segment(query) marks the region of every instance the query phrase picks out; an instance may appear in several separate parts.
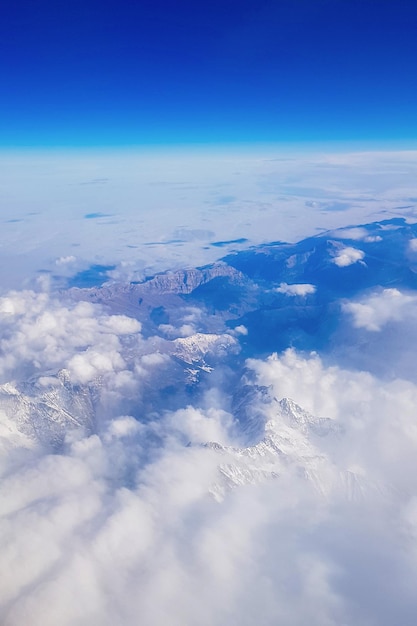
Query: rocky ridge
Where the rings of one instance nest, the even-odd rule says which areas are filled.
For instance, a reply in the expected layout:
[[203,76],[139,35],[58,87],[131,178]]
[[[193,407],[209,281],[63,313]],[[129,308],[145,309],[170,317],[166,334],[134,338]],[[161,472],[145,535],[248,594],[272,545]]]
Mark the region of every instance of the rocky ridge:
[[334,440],[343,435],[343,430],[338,422],[329,418],[318,418],[307,412],[289,398],[278,400],[273,398],[266,404],[268,417],[264,423],[264,433],[260,441],[252,445],[240,447],[225,446],[215,442],[209,442],[202,445],[218,456],[218,479],[211,487],[211,493],[217,501],[223,499],[228,491],[239,486],[261,483],[277,479],[291,473],[310,484],[322,495],[326,497],[335,489],[342,492],[349,499],[362,498],[365,492],[375,487],[362,477],[349,470],[341,471],[337,468],[331,457],[322,445],[322,439]]
[[31,445],[39,444],[54,448],[59,447],[70,432],[82,429],[88,432],[93,432],[95,411],[94,387],[72,385],[67,372],[62,369],[56,376],[41,377],[30,382],[20,383],[7,383],[0,386],[0,411],[2,415],[1,421],[4,428],[14,432],[16,437],[24,436]]

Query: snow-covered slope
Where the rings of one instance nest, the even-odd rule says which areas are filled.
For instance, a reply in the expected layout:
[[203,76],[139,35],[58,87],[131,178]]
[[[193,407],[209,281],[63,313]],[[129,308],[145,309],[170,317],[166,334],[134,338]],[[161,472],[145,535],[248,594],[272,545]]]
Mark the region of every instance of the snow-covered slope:
[[25,383],[7,383],[0,386],[0,422],[5,431],[18,433],[34,444],[39,443],[58,447],[72,430],[84,429],[88,432],[93,430],[94,412],[93,390],[89,387],[73,386],[70,381],[67,373],[63,370],[56,375]]
[[364,491],[370,489],[370,484],[360,476],[350,471],[338,469],[328,451],[339,437],[343,436],[343,431],[338,422],[328,418],[317,418],[304,410],[289,398],[284,398],[279,401],[274,398],[268,402],[264,402],[267,418],[264,424],[264,434],[260,441],[252,445],[239,447],[225,446],[210,441],[204,445],[219,456],[219,479],[210,490],[216,499],[222,499],[229,489],[242,485],[255,484],[284,476],[289,473],[293,473],[308,482],[323,495],[327,497],[335,488],[351,500],[362,497]]
[[175,339],[172,343],[174,347],[172,354],[184,364],[187,372],[189,382],[196,382],[199,371],[211,372],[214,368],[206,361],[209,359],[217,359],[228,355],[229,353],[239,351],[239,345],[237,340],[230,335],[226,334],[217,335],[210,334],[197,333],[187,337]]

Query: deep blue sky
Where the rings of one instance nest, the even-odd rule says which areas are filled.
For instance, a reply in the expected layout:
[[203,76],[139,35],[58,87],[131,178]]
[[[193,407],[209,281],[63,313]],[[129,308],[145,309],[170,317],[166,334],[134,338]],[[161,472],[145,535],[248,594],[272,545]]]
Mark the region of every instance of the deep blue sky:
[[34,0],[4,0],[0,16],[1,67],[0,72],[0,146],[100,146],[181,143],[274,142],[417,139],[417,0],[209,0]]

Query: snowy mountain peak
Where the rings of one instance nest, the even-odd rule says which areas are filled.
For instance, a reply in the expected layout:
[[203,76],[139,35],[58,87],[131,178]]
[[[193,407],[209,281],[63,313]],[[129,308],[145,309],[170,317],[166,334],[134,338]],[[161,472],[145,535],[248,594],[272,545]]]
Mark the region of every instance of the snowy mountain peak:
[[50,377],[51,384],[42,384],[37,380],[14,386],[10,382],[0,386],[0,407],[1,419],[12,421],[17,430],[35,443],[41,443],[48,446],[59,447],[62,443],[67,433],[75,429],[84,428],[88,431],[92,430],[94,415],[94,409],[92,396],[88,388],[73,389],[65,385],[62,376],[58,375]]
[[203,356],[209,352],[222,347],[227,348],[238,343],[236,339],[230,335],[224,334],[219,335],[215,334],[196,333],[187,337],[178,338],[173,341],[178,351],[185,352],[195,355],[201,355]]
[[263,422],[263,436],[253,445],[239,447],[225,446],[212,442],[204,445],[219,456],[219,479],[213,487],[212,494],[220,500],[229,489],[239,485],[254,484],[284,475],[289,471],[293,471],[304,480],[308,480],[319,492],[326,494],[334,485],[339,484],[345,480],[337,470],[324,445],[325,438],[341,432],[338,423],[328,418],[318,418],[306,411],[290,398],[283,398],[279,401],[269,395],[270,388],[259,388],[245,394],[252,403],[257,398],[263,399],[263,410],[260,415],[267,415],[269,419]]

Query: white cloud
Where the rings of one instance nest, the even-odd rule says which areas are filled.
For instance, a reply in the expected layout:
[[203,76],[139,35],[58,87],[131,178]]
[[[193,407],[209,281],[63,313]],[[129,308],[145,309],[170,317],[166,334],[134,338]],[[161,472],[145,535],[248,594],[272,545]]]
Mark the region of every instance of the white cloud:
[[108,431],[105,436],[110,439],[114,437],[118,439],[133,436],[137,434],[141,429],[141,424],[137,420],[130,416],[121,416],[109,423]]
[[369,331],[380,331],[384,326],[390,322],[399,322],[407,320],[415,320],[416,316],[416,312],[417,296],[406,294],[394,288],[382,290],[380,293],[374,294],[358,302],[348,302],[343,307],[344,311],[350,313],[353,317],[353,323],[356,328],[364,328]]
[[228,432],[233,427],[233,419],[230,413],[223,410],[210,407],[206,412],[201,409],[189,406],[187,408],[179,410],[169,416],[166,423],[172,429],[176,430],[189,441],[194,444],[203,444],[209,442],[216,442],[224,444],[230,444],[230,439]]
[[196,333],[196,327],[192,324],[182,324],[181,326],[177,327],[171,324],[161,324],[158,326],[158,330],[165,335],[168,339],[174,339],[182,337],[188,337]]
[[409,250],[412,252],[417,252],[417,238],[413,238],[409,240]]
[[167,355],[158,352],[146,354],[141,357],[141,363],[146,366],[150,367],[159,366],[165,364],[169,358]]
[[66,265],[72,264],[76,262],[76,257],[72,255],[67,255],[69,256],[65,256],[57,258],[55,262],[57,266]]
[[113,315],[103,318],[103,327],[107,328],[118,335],[126,335],[138,333],[141,331],[141,323],[133,318],[128,317],[124,315]]
[[309,284],[293,284],[281,283],[279,288],[275,288],[277,292],[282,293],[289,296],[301,296],[303,297],[307,295],[315,293],[316,289],[315,285]]
[[[219,452],[198,445],[206,440],[229,441],[231,417],[226,411],[188,407],[142,425],[127,415],[111,421],[103,433],[73,440],[62,454],[21,457],[11,473],[6,466],[0,486],[0,571],[2,582],[0,617],[5,626],[21,626],[29,622],[35,626],[111,625],[180,626],[238,624],[242,626],[280,623],[293,626],[377,623],[381,626],[391,626],[393,614],[405,625],[417,606],[411,583],[417,573],[414,529],[415,501],[403,493],[392,506],[376,493],[373,502],[347,500],[342,497],[322,498],[299,473],[287,473],[268,483],[237,489],[220,503],[209,497],[208,490],[218,474]],[[326,367],[316,355],[305,359],[291,350],[282,356],[248,363],[257,374],[257,383],[273,385],[273,393],[291,396],[321,414],[329,414],[347,427],[346,440],[337,440],[333,457],[339,469],[347,463],[363,466],[364,475],[387,479],[415,490],[415,471],[411,471],[408,482],[401,480],[397,456],[414,466],[416,439],[413,414],[417,395],[414,385],[398,383],[384,387],[368,375]],[[157,448],[152,448],[155,436],[163,437]],[[195,445],[183,446],[190,439]]]
[[364,228],[360,227],[352,227],[348,228],[343,228],[338,230],[335,234],[341,238],[355,240],[359,241],[364,240],[367,238],[368,231]]
[[170,338],[175,338],[177,335],[178,337],[175,326],[171,324],[160,324],[158,327],[158,331]]
[[337,252],[336,256],[333,257],[332,262],[336,264],[339,267],[345,267],[353,264],[363,259],[365,255],[363,251],[355,248],[349,247],[345,247]]
[[[154,272],[183,266],[193,258],[193,264],[202,266],[219,258],[219,247],[208,245],[217,239],[232,242],[221,249],[226,254],[236,248],[235,238],[246,238],[254,244],[269,240],[271,236],[282,241],[294,241],[316,234],[318,229],[326,231],[362,222],[372,203],[374,220],[383,220],[391,215],[408,217],[415,193],[416,169],[415,152],[310,153],[284,154],[276,146],[254,150],[253,145],[250,150],[206,151],[201,150],[145,152],[120,151],[116,154],[88,154],[62,152],[12,155],[5,152],[1,153],[0,184],[6,195],[15,198],[15,206],[5,208],[3,228],[3,257],[10,259],[9,272],[4,274],[2,284],[14,288],[18,282],[42,269],[56,271],[56,258],[75,256],[93,265],[100,258],[118,266],[108,274],[116,280],[140,280]],[[113,217],[100,220],[100,238],[97,237],[97,219],[85,220],[87,186],[72,183],[85,181],[88,172],[110,179],[105,189],[109,206],[118,207]],[[227,205],[218,206],[214,212],[205,209],[222,187],[228,189],[228,195],[234,196],[241,209],[239,221]],[[88,185],[89,213],[103,212],[103,185]],[[33,210],[19,225],[19,238],[15,234],[16,224],[11,221],[20,210],[25,214],[29,196]],[[184,223],[188,233],[197,232],[203,238],[184,237],[180,246],[170,242],[180,230],[184,236]],[[45,177],[41,186],[33,164],[34,160],[45,164]],[[60,205],[60,229],[56,228],[56,202]],[[274,195],[277,191],[277,181],[282,181],[279,198]],[[141,214],[137,212],[137,197],[141,198]],[[330,210],[323,211],[311,210],[312,205]],[[182,195],[173,193],[173,189],[180,189]],[[202,228],[202,209],[204,213],[204,228]],[[26,185],[18,185],[23,178]],[[170,174],[164,180],[163,172]],[[64,273],[65,264],[59,267]]]
[[138,335],[141,329],[140,322],[122,315],[109,315],[103,312],[100,307],[84,302],[66,306],[44,293],[14,292],[0,299],[0,328],[2,336],[0,343],[0,376],[5,380],[21,376],[27,377],[38,372],[42,372],[51,368],[68,368],[78,372],[78,379],[82,368],[100,371],[110,371],[113,365],[117,368],[121,367],[120,346],[119,339],[129,335]]
[[196,331],[195,327],[191,324],[183,324],[178,330],[178,336],[181,337],[188,337],[195,334],[197,332]]
[[184,323],[189,323],[194,324],[199,322],[203,316],[204,315],[203,311],[199,308],[195,307],[185,307],[183,316],[182,316]]
[[[282,355],[247,362],[259,385],[270,386],[271,397],[290,396],[315,415],[328,416],[343,426],[343,431],[327,445],[326,438],[316,438],[308,465],[313,474],[334,466],[336,473],[349,468],[375,485],[393,485],[394,491],[374,490],[371,501],[362,493],[350,500],[337,491],[324,499],[301,470],[305,463],[303,448],[299,448],[298,471],[283,471],[275,480],[236,489],[219,502],[208,496],[211,485],[219,478],[219,464],[231,462],[223,452],[200,445],[210,441],[233,445],[234,419],[224,406],[207,409],[192,405],[163,415],[144,416],[142,424],[127,414],[111,420],[100,432],[90,436],[74,435],[60,454],[49,455],[39,451],[25,451],[22,442],[4,452],[0,488],[0,574],[2,582],[0,621],[7,626],[71,626],[75,624],[143,626],[221,626],[234,623],[243,626],[282,624],[291,626],[356,624],[390,626],[394,614],[401,624],[411,623],[416,607],[414,589],[408,583],[417,573],[414,524],[417,483],[414,470],[417,435],[415,424],[416,386],[399,380],[383,384],[370,374],[326,366],[317,355],[302,356],[291,350]],[[96,355],[85,362],[94,369],[113,370],[112,377],[126,372],[108,354],[109,364]],[[157,365],[157,353],[141,357],[143,365]],[[109,337],[109,324],[99,321],[99,329]],[[250,453],[240,452],[241,463],[251,463]],[[283,445],[292,432],[282,430]],[[216,396],[226,406],[227,394]],[[274,412],[273,402],[264,410]]]
[[74,355],[67,363],[67,368],[74,383],[86,384],[105,374],[118,372],[126,367],[124,360],[116,350],[110,350],[100,351],[88,349],[82,353]]
[[249,360],[248,365],[256,374],[256,382],[261,385],[271,386],[276,397],[288,396],[314,415],[332,418],[345,430],[345,435],[338,442],[333,442],[333,449],[329,451],[334,461],[340,468],[344,463],[347,467],[360,466],[365,468],[368,478],[402,489],[417,489],[417,481],[411,469],[417,445],[417,431],[414,415],[417,398],[417,386],[410,382],[397,379],[391,381],[381,381],[367,372],[345,370],[337,366],[326,366],[318,355],[302,356],[290,348],[282,355],[273,355],[264,361]]
[[355,241],[364,241],[368,243],[377,242],[382,241],[382,237],[378,235],[369,235],[367,229],[362,227],[348,227],[346,228],[341,228],[337,230],[332,232],[331,235],[337,238],[349,239]]
[[[258,448],[274,470],[277,456],[282,461],[275,480],[245,485],[245,469],[253,460],[253,450],[238,448],[237,423],[231,413],[231,396],[240,390],[225,369],[208,375],[213,385],[200,398],[191,389],[181,409],[167,410],[150,402],[133,417],[123,407],[127,395],[141,402],[142,385],[149,384],[143,396],[152,396],[155,371],[169,392],[176,384],[171,358],[159,352],[163,340],[141,338],[141,324],[124,316],[110,316],[103,308],[86,303],[64,304],[44,294],[14,292],[0,299],[0,379],[20,382],[40,374],[37,384],[54,398],[55,370],[65,367],[71,383],[93,383],[98,418],[94,435],[71,431],[61,449],[50,455],[17,429],[15,421],[0,410],[0,579],[0,622],[6,626],[71,626],[78,625],[175,626],[271,625],[316,626],[414,624],[417,605],[413,583],[417,574],[416,523],[417,481],[415,470],[417,431],[415,423],[416,385],[402,380],[381,381],[371,374],[328,365],[316,354],[302,355],[292,350],[265,360],[248,360],[247,385],[259,384],[272,401],[253,409],[275,420],[276,399],[288,395],[317,416],[328,417],[341,427],[334,437],[298,435],[281,425],[278,450],[271,461],[268,446]],[[389,289],[343,306],[356,327],[377,332],[390,322],[400,323],[415,319],[416,297]],[[191,338],[202,318],[198,309],[189,308],[179,322],[159,327],[168,338],[182,336],[175,346],[197,349],[205,345],[202,333]],[[216,502],[209,494],[220,473],[234,472],[243,485]],[[277,291],[292,296],[314,293],[315,285],[282,283]],[[361,260],[364,252],[346,247],[333,261],[342,267]],[[328,490],[324,498],[319,489],[337,475],[345,488]],[[203,445],[209,441],[232,447],[232,453]],[[232,332],[246,336],[247,328],[241,324]],[[284,453],[291,448],[295,456],[292,466]],[[359,241],[365,234],[352,230],[350,237]],[[15,387],[10,384],[6,390],[13,402]],[[234,455],[240,462],[232,468]]]

